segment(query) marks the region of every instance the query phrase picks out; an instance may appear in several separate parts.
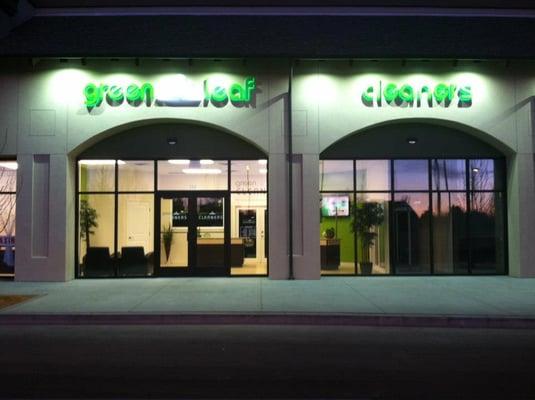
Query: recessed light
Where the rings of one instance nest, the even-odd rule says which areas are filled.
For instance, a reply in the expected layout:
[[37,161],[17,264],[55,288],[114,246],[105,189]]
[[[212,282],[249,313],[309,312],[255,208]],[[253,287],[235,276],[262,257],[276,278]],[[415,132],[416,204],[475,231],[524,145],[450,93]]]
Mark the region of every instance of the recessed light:
[[201,165],[210,165],[214,164],[214,161],[210,159],[201,159],[200,162]]
[[178,165],[188,165],[190,164],[190,160],[186,159],[172,159],[168,160],[168,163]]
[[415,138],[408,138],[407,141],[407,143],[412,145],[416,144],[418,140]]
[[168,144],[171,145],[176,145],[177,143],[177,138],[175,137],[171,137],[167,139]]
[[268,161],[266,160],[268,159],[259,159],[258,162],[258,164],[262,165],[266,165]]

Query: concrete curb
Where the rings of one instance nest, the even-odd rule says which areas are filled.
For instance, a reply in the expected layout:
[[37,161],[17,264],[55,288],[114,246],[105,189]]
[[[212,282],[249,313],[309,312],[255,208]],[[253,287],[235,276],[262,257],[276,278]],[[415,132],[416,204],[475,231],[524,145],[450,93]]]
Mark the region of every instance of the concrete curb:
[[243,313],[239,314],[225,313],[214,314],[210,313],[196,314],[191,313],[175,314],[171,313],[163,314],[140,314],[136,313],[122,314],[108,313],[88,314],[41,314],[0,314],[0,325],[290,325],[357,326],[403,327],[453,328],[522,329],[535,329],[535,318],[480,316],[433,316],[411,315],[366,315],[344,314],[302,314],[286,313],[282,314],[268,313]]

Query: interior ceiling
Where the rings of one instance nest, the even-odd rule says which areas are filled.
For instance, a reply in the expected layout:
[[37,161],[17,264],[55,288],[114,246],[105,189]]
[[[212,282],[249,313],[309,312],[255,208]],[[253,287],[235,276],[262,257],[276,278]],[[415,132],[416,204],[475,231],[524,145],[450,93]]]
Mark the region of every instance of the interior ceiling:
[[237,6],[241,7],[262,6],[321,6],[325,7],[340,6],[367,7],[430,7],[453,8],[483,8],[516,9],[535,9],[535,2],[531,0],[374,0],[257,0],[144,0],[29,0],[36,8],[79,8],[102,7],[174,7],[189,6],[193,7],[204,6]]

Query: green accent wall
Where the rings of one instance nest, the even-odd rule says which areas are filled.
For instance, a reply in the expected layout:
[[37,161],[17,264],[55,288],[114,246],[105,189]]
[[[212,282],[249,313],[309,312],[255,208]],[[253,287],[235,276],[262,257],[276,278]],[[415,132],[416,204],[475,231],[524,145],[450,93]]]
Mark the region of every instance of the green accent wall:
[[[353,234],[351,230],[351,217],[338,217],[338,223],[337,221],[338,228],[337,237],[340,241],[340,252],[341,262],[354,262],[354,243]],[[320,228],[320,232],[322,236],[324,231],[329,228],[336,228],[336,217],[321,217]]]

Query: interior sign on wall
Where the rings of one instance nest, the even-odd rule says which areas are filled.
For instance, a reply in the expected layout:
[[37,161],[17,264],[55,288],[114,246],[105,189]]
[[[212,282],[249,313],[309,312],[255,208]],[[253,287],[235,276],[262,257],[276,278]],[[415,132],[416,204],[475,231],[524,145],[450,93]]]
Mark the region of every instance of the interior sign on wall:
[[140,85],[134,83],[124,86],[105,83],[98,84],[90,83],[85,86],[83,93],[85,100],[84,104],[90,110],[96,107],[100,107],[104,101],[113,107],[119,106],[126,102],[131,106],[136,107],[144,104],[148,106],[189,107],[208,106],[225,107],[229,102],[236,107],[254,106],[256,91],[256,78],[247,76],[242,82],[235,82],[228,84],[212,84],[209,79],[203,81],[202,87],[195,87],[194,83],[185,78],[175,81],[175,85],[163,84],[158,86],[148,82]]
[[380,81],[377,84],[368,86],[362,93],[361,98],[364,105],[368,107],[381,107],[385,106],[402,107],[420,107],[424,106],[431,107],[455,107],[464,108],[471,107],[472,103],[472,88],[468,85],[459,85],[444,83],[439,83],[435,85],[425,85],[417,86],[406,84],[387,83]]

